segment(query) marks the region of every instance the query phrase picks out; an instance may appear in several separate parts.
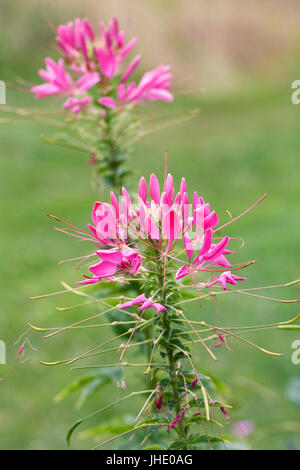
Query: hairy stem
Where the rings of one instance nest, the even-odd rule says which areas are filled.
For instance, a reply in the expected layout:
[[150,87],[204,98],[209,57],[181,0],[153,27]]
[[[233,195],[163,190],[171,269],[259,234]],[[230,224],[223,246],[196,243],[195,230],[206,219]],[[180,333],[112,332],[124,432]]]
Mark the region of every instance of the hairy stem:
[[119,148],[115,140],[113,135],[112,120],[112,114],[108,111],[105,118],[106,126],[106,132],[107,154],[107,161],[109,172],[109,178],[111,179],[111,183],[113,187],[117,197],[121,194],[121,181],[120,176],[118,170],[119,165],[117,159],[119,155]]
[[[172,335],[172,320],[168,309],[162,313],[162,318],[161,322],[163,330],[163,336],[167,340],[164,347],[167,360],[167,369],[169,376],[172,390],[174,407],[176,416],[182,411],[181,404],[180,390],[178,388],[178,368],[174,356],[174,347],[172,343],[173,336]],[[160,301],[164,306],[167,305],[165,282],[165,274],[167,266],[160,260],[157,263],[159,287],[160,294],[159,292]],[[183,421],[180,421],[174,428],[180,438],[186,440],[188,436],[188,430]]]

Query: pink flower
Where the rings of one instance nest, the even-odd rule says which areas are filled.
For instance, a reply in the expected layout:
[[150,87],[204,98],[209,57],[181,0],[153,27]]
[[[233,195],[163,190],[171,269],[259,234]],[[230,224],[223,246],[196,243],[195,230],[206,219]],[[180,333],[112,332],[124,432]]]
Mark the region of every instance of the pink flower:
[[36,94],[36,98],[42,98],[48,96],[57,94],[61,94],[65,95],[72,94],[74,90],[74,85],[71,77],[66,71],[64,61],[61,59],[58,60],[57,64],[50,58],[46,58],[45,61],[46,66],[46,70],[41,69],[39,72],[40,77],[44,79],[47,83],[40,85],[31,88],[31,92]]
[[238,285],[236,281],[240,280],[242,281],[246,280],[246,278],[237,276],[233,274],[229,271],[225,271],[207,284],[207,287],[210,287],[218,283],[221,285],[223,290],[226,290],[227,283],[234,285]]
[[[224,290],[228,284],[236,285],[238,281],[246,280],[228,270],[231,266],[226,256],[232,252],[228,248],[230,239],[227,235],[220,239],[214,240],[214,236],[219,220],[216,214],[204,200],[195,193],[192,198],[188,198],[186,182],[182,179],[179,192],[175,192],[173,177],[169,174],[161,186],[156,175],[151,174],[148,186],[144,176],[139,182],[137,199],[133,202],[126,189],[122,187],[122,195],[119,200],[112,191],[109,203],[97,201],[94,205],[92,213],[92,224],[88,224],[89,232],[77,230],[75,236],[85,240],[90,240],[98,245],[98,249],[94,254],[102,259],[89,268],[93,276],[82,283],[95,283],[101,279],[119,275],[125,278],[147,271],[150,267],[144,261],[143,250],[150,245],[157,253],[158,258],[171,256],[177,268],[174,272],[174,277],[178,281],[187,276],[191,276],[194,285],[198,276],[200,280],[198,288],[209,288],[219,282]],[[140,309],[154,307],[158,313],[165,308],[150,299],[139,302]],[[215,272],[219,273],[214,279],[207,279],[208,275]],[[220,333],[220,343],[215,346],[219,347],[225,340]],[[126,307],[136,305],[129,302]]]
[[[224,254],[228,253],[226,247],[229,241],[229,237],[226,237],[216,244],[212,244],[212,231],[209,227],[204,236],[201,249],[191,262],[193,255],[193,245],[190,239],[185,238],[184,241],[186,251],[190,261],[189,265],[184,265],[178,271],[176,275],[176,279],[179,279],[187,275],[192,272],[201,270],[203,271],[209,268],[213,264],[220,265],[220,257],[223,264],[223,260],[228,261],[224,258]],[[206,220],[209,216],[207,218],[203,217],[203,221],[199,224],[203,226],[205,232]],[[208,287],[213,284],[207,284]]]
[[[137,39],[133,37],[126,45],[124,32],[120,30],[118,20],[114,17],[107,28],[103,23],[99,23],[99,35],[96,35],[90,22],[86,19],[76,19],[58,27],[56,41],[63,54],[64,59],[60,58],[56,64],[50,57],[46,59],[46,70],[40,70],[39,73],[46,83],[32,87],[31,92],[39,98],[55,95],[73,97],[65,102],[64,108],[69,109],[76,114],[82,111],[87,103],[94,103],[94,111],[98,110],[100,117],[105,117],[108,112],[97,107],[97,102],[109,109],[116,110],[128,104],[137,104],[154,100],[172,101],[173,97],[169,90],[171,85],[171,75],[169,66],[160,66],[153,70],[145,73],[138,85],[134,82],[124,85],[128,80],[138,65],[141,59],[140,55],[135,56],[128,65],[124,62],[136,45]],[[99,87],[94,94],[87,92],[101,81],[103,82],[103,87]]]
[[82,98],[78,98],[72,97],[68,98],[63,105],[64,109],[71,109],[71,111],[75,114],[77,114],[82,111],[84,107],[90,103],[91,103],[92,99],[91,97],[87,96],[86,96]]
[[58,26],[57,33],[56,41],[68,60],[72,60],[78,58],[80,54],[85,55],[88,47],[91,42],[95,40],[95,35],[92,27],[90,23],[87,19],[82,20],[77,17],[74,22],[70,21],[66,25],[62,25]]
[[77,94],[81,94],[88,90],[98,83],[100,82],[100,77],[98,73],[99,72],[87,72],[78,79],[75,84]]
[[100,75],[96,72],[90,73],[86,73],[74,83],[70,74],[66,72],[65,65],[61,58],[56,64],[52,59],[48,58],[45,60],[46,66],[46,70],[41,69],[39,72],[40,76],[47,82],[45,83],[31,88],[31,92],[36,94],[36,98],[41,98],[53,95],[66,96],[70,96],[64,104],[64,109],[70,109],[76,114],[82,110],[86,105],[92,102],[92,98],[89,96],[80,96],[100,81]]
[[20,348],[18,352],[18,355],[21,355],[23,352],[25,344],[23,343]]
[[120,310],[129,308],[137,305],[141,306],[137,309],[140,311],[145,310],[151,307],[155,309],[158,314],[162,311],[166,311],[165,307],[159,303],[155,302],[151,299],[147,299],[144,294],[141,294],[131,301],[128,301],[122,304],[118,307]]
[[[169,91],[171,84],[171,80],[170,67],[168,66],[161,65],[153,70],[145,73],[138,85],[133,82],[126,87],[123,82],[119,85],[118,92],[118,97],[121,102],[142,103],[146,101],[161,100],[168,102],[173,101],[173,96]],[[125,76],[126,80],[129,77]]]

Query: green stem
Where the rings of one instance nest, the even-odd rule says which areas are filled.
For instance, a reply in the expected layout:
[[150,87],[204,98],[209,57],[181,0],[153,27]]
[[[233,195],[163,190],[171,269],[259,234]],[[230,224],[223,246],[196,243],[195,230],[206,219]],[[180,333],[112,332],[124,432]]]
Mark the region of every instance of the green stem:
[[[171,385],[173,397],[174,407],[177,416],[182,411],[181,406],[181,401],[180,392],[178,389],[178,383],[177,368],[174,357],[174,348],[172,344],[172,329],[171,320],[168,309],[162,312],[162,325],[164,333],[163,335],[167,340],[165,347],[165,351],[168,362],[168,366],[167,369],[169,374]],[[166,292],[164,278],[164,273],[166,268],[160,260],[157,263],[158,272],[158,276],[160,291],[160,301],[163,305],[167,305],[166,296]],[[188,430],[183,421],[181,421],[176,425],[175,429],[177,433],[179,438],[186,440],[188,436]]]
[[118,166],[117,158],[119,155],[119,150],[118,146],[115,141],[113,134],[112,123],[112,114],[108,111],[105,118],[106,124],[106,138],[108,155],[107,156],[107,161],[109,169],[109,176],[111,179],[112,185],[117,197],[121,194],[121,182],[118,170],[119,164]]

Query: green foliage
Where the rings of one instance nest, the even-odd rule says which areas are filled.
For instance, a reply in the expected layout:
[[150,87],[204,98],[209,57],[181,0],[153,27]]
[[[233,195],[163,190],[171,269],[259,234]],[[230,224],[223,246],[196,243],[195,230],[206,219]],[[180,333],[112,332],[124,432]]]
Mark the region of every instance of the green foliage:
[[206,435],[194,434],[189,437],[189,439],[185,441],[181,440],[174,441],[168,448],[168,450],[186,450],[184,449],[193,450],[199,450],[210,449],[214,447],[214,444],[218,444],[224,442],[224,440],[220,438],[214,436]]
[[76,404],[76,408],[81,408],[81,407],[91,395],[100,390],[101,388],[110,383],[115,383],[119,381],[121,377],[122,373],[122,367],[111,369],[112,368],[103,369],[99,371],[89,374],[82,376],[78,379],[75,380],[54,397],[54,401],[58,403],[66,398],[73,393],[77,391],[81,390],[81,393],[78,399]]

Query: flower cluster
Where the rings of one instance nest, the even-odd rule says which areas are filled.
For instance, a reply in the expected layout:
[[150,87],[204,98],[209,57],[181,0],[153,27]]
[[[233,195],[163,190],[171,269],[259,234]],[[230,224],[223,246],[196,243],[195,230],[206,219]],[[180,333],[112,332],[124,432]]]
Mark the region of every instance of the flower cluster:
[[128,81],[141,60],[141,55],[135,56],[129,64],[125,65],[125,61],[135,46],[137,40],[133,37],[126,45],[124,32],[120,31],[117,19],[113,18],[107,29],[101,22],[99,26],[99,35],[96,35],[90,22],[86,19],[78,19],[58,27],[56,41],[64,57],[59,59],[57,63],[50,58],[45,59],[46,69],[39,70],[39,75],[46,83],[32,87],[31,91],[39,98],[55,95],[65,97],[64,108],[69,109],[76,115],[87,107],[93,105],[95,109],[100,108],[101,115],[105,115],[107,109],[122,107],[128,104],[138,104],[146,101],[161,100],[169,102],[174,98],[170,92],[171,80],[170,67],[162,65],[151,71],[146,72],[139,83]]
[[[137,205],[133,204],[126,189],[122,188],[122,196],[118,202],[115,194],[111,191],[111,203],[96,202],[92,212],[92,224],[87,225],[92,234],[88,236],[105,249],[97,250],[94,254],[102,260],[93,265],[89,269],[93,277],[80,282],[84,284],[95,283],[104,278],[112,278],[116,275],[134,275],[147,269],[147,258],[144,265],[143,251],[149,246],[157,252],[158,257],[167,257],[172,258],[177,267],[175,274],[176,281],[189,275],[194,280],[194,276],[200,277],[201,287],[210,287],[219,283],[224,291],[229,283],[236,285],[237,281],[246,279],[230,272],[232,267],[226,256],[232,252],[227,248],[230,238],[226,236],[220,239],[214,240],[214,232],[218,230],[219,219],[215,211],[195,192],[190,203],[185,178],[182,179],[179,192],[175,195],[173,178],[170,174],[166,177],[162,191],[157,176],[152,173],[149,183],[149,195],[146,180],[142,177],[139,184],[137,200]],[[204,280],[203,275],[212,274],[213,278]],[[182,252],[186,254],[182,260],[181,256]]]

